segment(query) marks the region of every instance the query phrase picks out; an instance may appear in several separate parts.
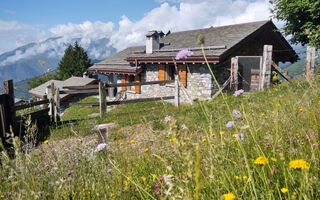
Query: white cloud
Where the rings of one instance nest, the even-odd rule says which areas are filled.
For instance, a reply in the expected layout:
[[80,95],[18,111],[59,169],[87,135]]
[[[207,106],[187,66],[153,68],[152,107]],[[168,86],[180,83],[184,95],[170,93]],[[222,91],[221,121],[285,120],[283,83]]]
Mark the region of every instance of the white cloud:
[[[145,39],[144,36],[150,30],[161,30],[165,32],[169,30],[174,31],[178,31],[202,28],[212,26],[217,26],[254,21],[265,20],[269,19],[270,17],[269,5],[268,0],[258,0],[254,2],[242,0],[179,0],[159,1],[163,2],[160,7],[156,8],[145,14],[143,18],[138,21],[134,22],[129,19],[125,16],[122,16],[119,25],[119,30],[111,36],[111,43],[116,49],[121,50],[128,46],[144,44]],[[167,2],[172,2],[179,3],[179,7],[170,4]]]

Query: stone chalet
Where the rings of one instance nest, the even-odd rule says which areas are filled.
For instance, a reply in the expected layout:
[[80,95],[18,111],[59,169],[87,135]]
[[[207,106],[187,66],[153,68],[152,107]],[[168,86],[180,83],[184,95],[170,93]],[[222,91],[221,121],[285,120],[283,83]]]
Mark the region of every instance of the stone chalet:
[[[89,72],[108,75],[110,82],[115,83],[142,82],[168,80],[173,80],[175,77],[175,63],[177,64],[180,82],[183,87],[180,92],[181,98],[181,102],[188,103],[195,99],[210,99],[218,89],[214,83],[212,76],[207,66],[201,49],[198,40],[200,33],[203,37],[204,41],[204,51],[207,59],[219,83],[222,84],[230,77],[230,61],[232,57],[239,56],[263,56],[263,45],[273,45],[272,59],[275,63],[284,62],[295,62],[298,58],[297,54],[278,30],[272,21],[260,21],[254,22],[186,31],[170,33],[165,34],[161,31],[150,31],[146,36],[146,46],[140,46],[130,47],[113,55],[89,68]],[[116,88],[125,92],[128,99],[136,98],[170,96],[174,95],[175,91],[174,85],[170,84],[164,85],[146,85],[140,86]],[[176,53],[184,49],[192,50],[192,56],[186,58],[181,60],[175,60]]]

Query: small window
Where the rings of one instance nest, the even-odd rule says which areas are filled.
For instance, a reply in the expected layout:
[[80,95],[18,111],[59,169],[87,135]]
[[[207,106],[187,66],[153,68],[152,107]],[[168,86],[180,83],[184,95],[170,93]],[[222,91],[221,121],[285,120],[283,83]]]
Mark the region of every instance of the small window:
[[[132,75],[127,75],[127,83],[133,83],[134,81],[134,76]],[[128,85],[127,90],[135,91],[135,87],[133,86],[129,86]]]
[[174,80],[175,78],[174,79],[175,75],[175,66],[173,65],[166,65],[166,75],[165,80]]

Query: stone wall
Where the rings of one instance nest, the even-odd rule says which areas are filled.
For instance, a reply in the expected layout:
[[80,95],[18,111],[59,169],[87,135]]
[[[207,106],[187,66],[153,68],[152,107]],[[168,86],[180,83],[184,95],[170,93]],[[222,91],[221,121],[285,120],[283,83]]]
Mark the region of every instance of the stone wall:
[[[192,103],[196,99],[203,100],[210,99],[212,96],[218,89],[214,83],[211,73],[206,65],[199,64],[191,65],[190,63],[189,68],[191,73],[187,73],[187,88],[180,88],[180,103]],[[137,94],[132,91],[127,91],[126,94],[127,99],[129,99],[155,97],[174,96],[175,94],[175,85],[167,84],[162,86],[158,85],[145,85],[141,86],[141,94]],[[153,65],[149,64],[151,65],[147,65],[141,75],[141,82],[158,81],[158,65]],[[226,81],[229,76],[230,72],[223,68],[222,67],[214,66],[213,71],[220,85],[221,85]],[[118,76],[118,83],[122,82],[121,81]],[[118,90],[122,88],[118,88]]]

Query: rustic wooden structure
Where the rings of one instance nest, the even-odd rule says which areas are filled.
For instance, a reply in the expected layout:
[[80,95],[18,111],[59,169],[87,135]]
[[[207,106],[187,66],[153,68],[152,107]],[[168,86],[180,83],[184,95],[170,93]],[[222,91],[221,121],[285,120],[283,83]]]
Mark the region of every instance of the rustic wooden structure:
[[315,73],[315,62],[316,48],[312,46],[307,46],[306,57],[305,74],[308,77],[313,76],[311,75]]

